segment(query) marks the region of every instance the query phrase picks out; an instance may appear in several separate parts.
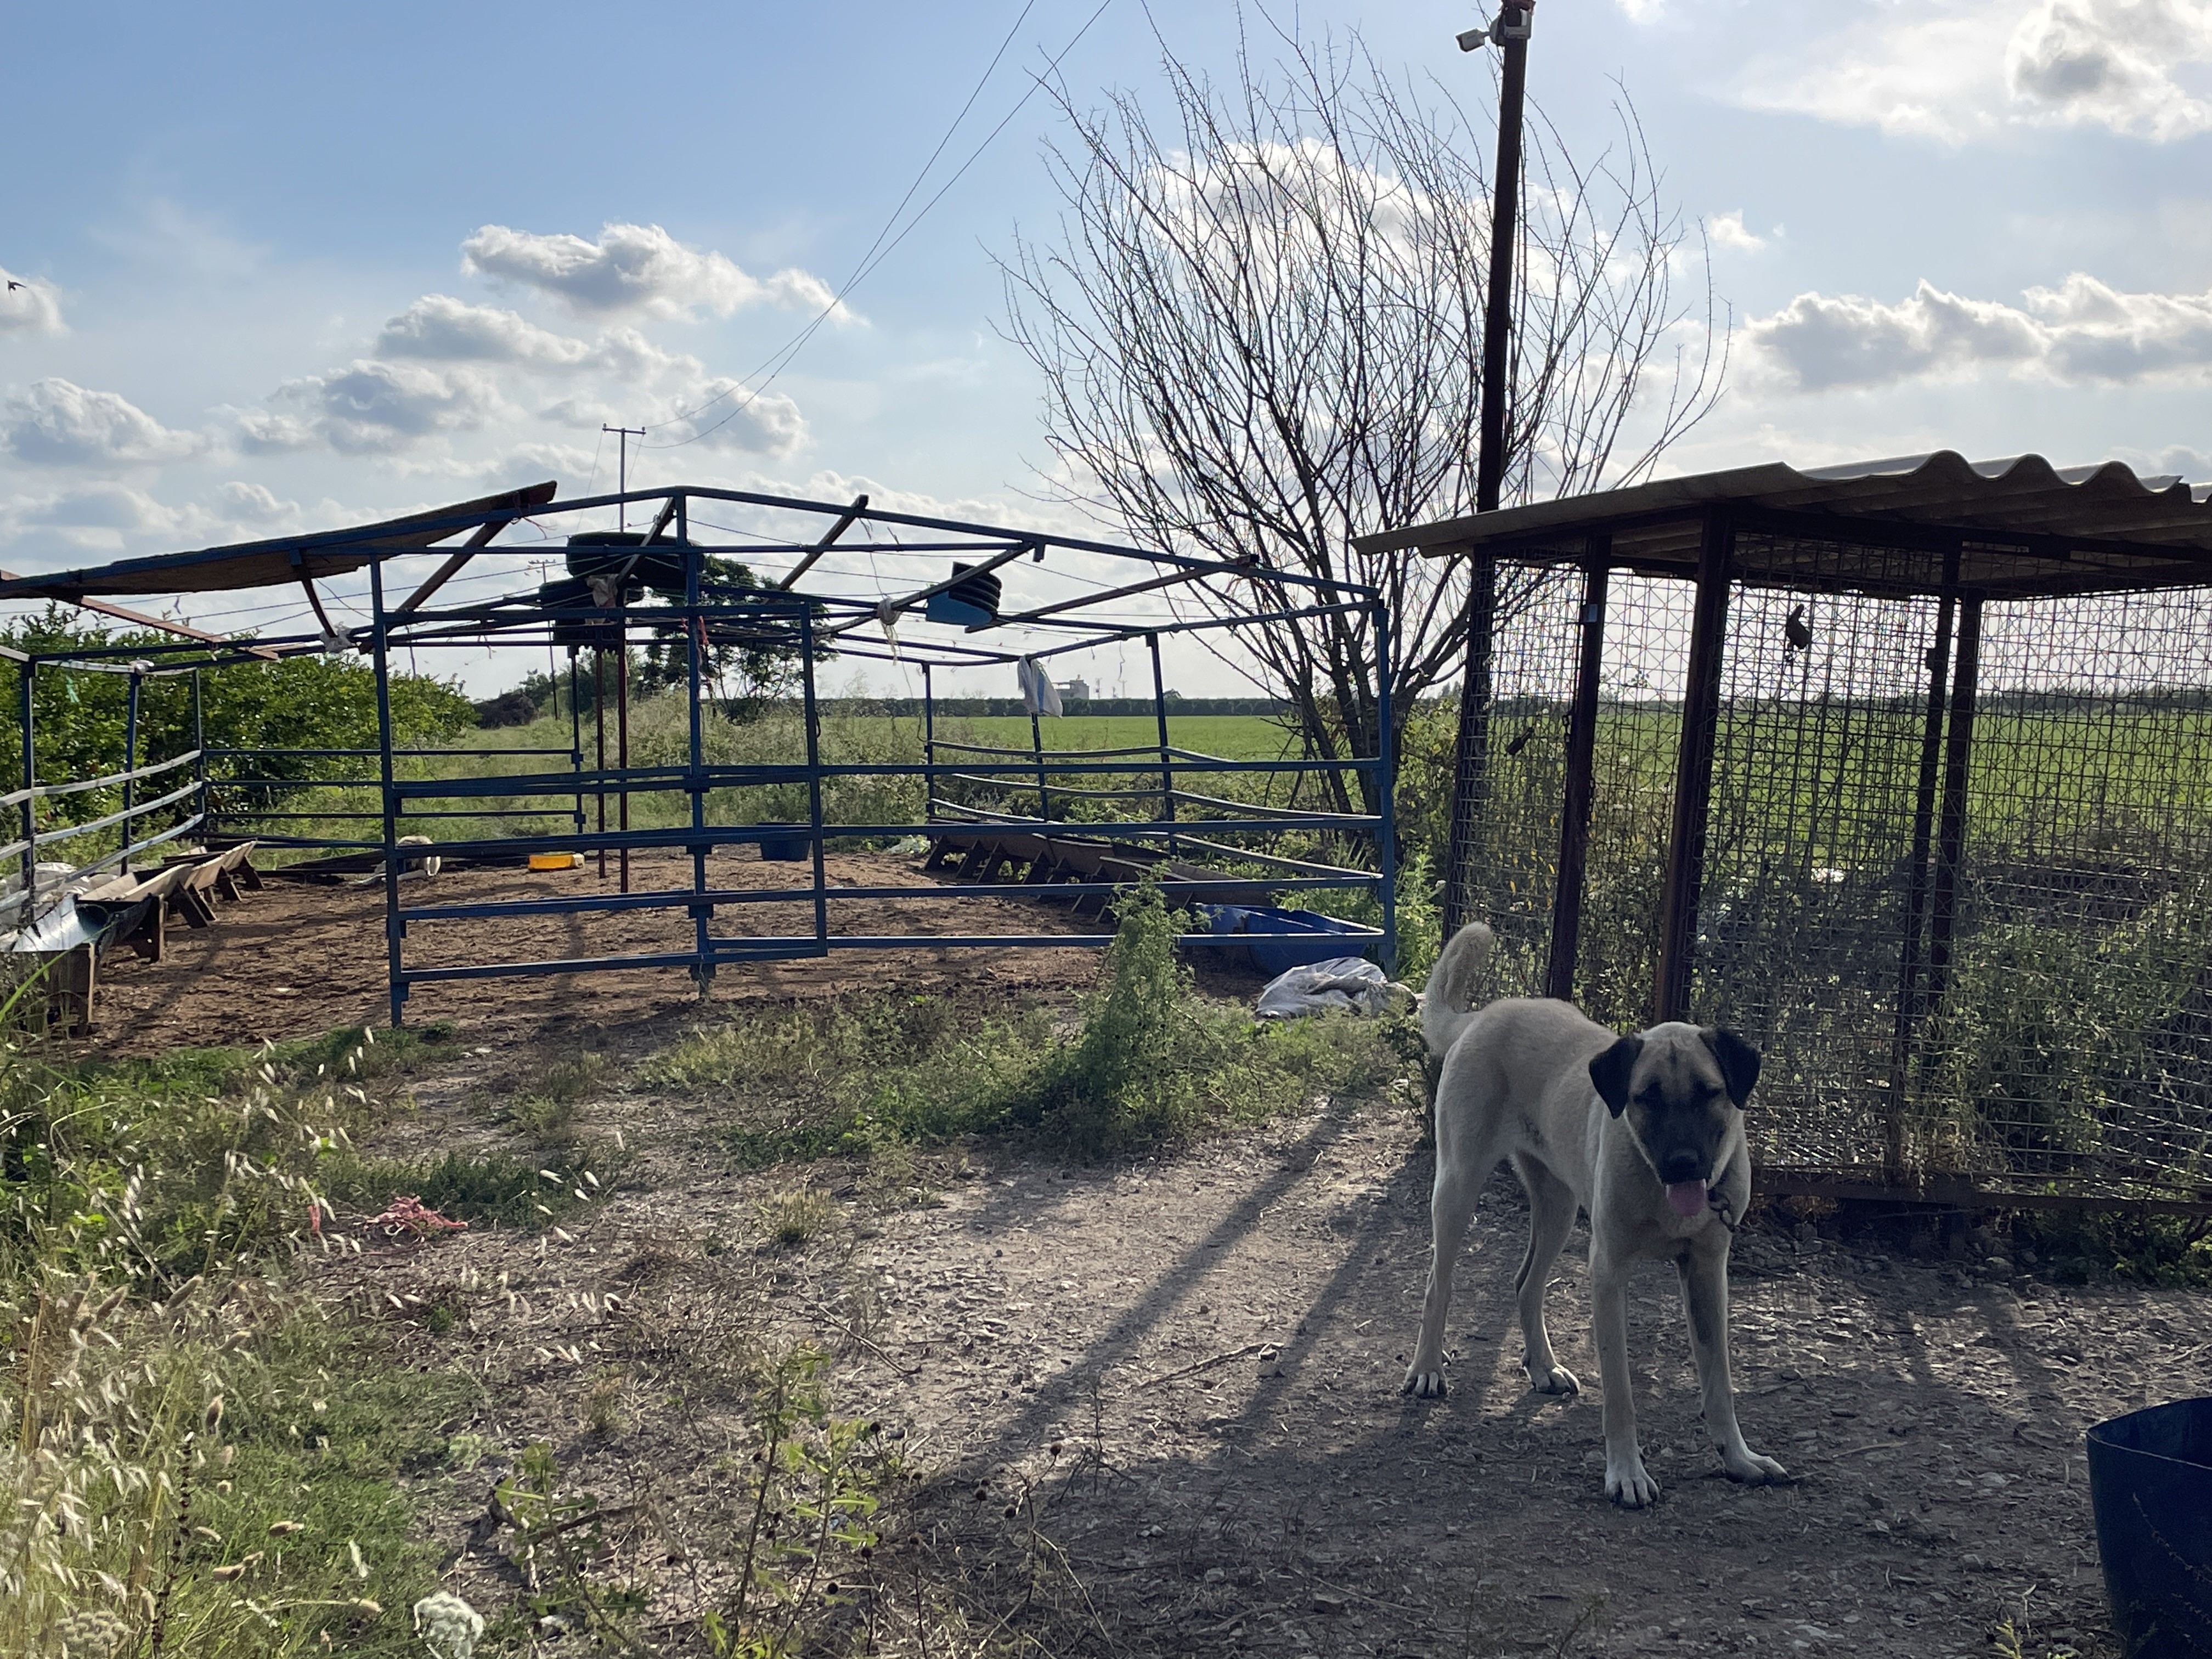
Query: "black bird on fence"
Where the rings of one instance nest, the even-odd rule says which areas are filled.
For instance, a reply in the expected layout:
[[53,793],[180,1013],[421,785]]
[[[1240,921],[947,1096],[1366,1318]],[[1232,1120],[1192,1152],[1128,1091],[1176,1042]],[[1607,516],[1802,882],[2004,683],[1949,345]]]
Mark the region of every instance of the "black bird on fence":
[[1808,649],[1813,642],[1813,635],[1805,621],[1805,607],[1802,604],[1793,607],[1785,620],[1784,628],[1787,652]]

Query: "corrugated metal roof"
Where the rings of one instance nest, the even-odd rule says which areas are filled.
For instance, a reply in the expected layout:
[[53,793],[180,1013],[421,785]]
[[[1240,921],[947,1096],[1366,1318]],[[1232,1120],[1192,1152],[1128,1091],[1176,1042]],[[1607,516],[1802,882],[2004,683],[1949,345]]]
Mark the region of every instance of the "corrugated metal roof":
[[391,520],[335,531],[161,556],[69,571],[16,577],[0,582],[0,599],[58,599],[74,603],[88,595],[161,594],[229,591],[281,585],[350,572],[379,558],[421,550],[472,526],[466,521],[502,509],[528,509],[553,500],[558,484],[550,482]]
[[1439,556],[1516,543],[1518,550],[1556,550],[1563,557],[1590,534],[1611,536],[1611,561],[1622,566],[1679,569],[1695,565],[1705,508],[1725,504],[1747,510],[1745,525],[1762,533],[1763,550],[1747,550],[1759,574],[1787,580],[1790,561],[1778,544],[1794,533],[1887,547],[1965,541],[1964,580],[2027,591],[2079,592],[2140,585],[2179,571],[2180,580],[2212,574],[2212,489],[2169,476],[2139,477],[2123,463],[2058,469],[2036,454],[1975,463],[1950,450],[1934,453],[1806,470],[1777,463],[1673,478],[1382,532],[1358,540],[1364,552],[1409,549]]

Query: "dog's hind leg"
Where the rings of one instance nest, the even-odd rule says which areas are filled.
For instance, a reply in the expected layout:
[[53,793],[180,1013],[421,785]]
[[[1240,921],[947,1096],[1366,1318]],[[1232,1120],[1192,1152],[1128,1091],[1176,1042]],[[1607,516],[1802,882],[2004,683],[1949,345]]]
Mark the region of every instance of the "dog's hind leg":
[[1524,1365],[1534,1390],[1553,1395],[1580,1393],[1579,1379],[1559,1364],[1549,1338],[1543,1303],[1553,1265],[1574,1224],[1578,1207],[1571,1188],[1532,1158],[1515,1158],[1514,1168],[1530,1199],[1531,1224],[1527,1249],[1516,1280],[1518,1310],[1524,1339]]
[[1728,1348],[1729,1297],[1726,1273],[1726,1249],[1690,1249],[1676,1264],[1683,1291],[1693,1352],[1700,1376],[1704,1416],[1713,1443],[1720,1451],[1726,1472],[1731,1480],[1756,1484],[1788,1479],[1786,1470],[1778,1462],[1749,1450],[1735,1416]]
[[1405,1379],[1402,1391],[1422,1397],[1441,1397],[1448,1391],[1443,1369],[1443,1347],[1456,1255],[1474,1209],[1477,1196],[1499,1158],[1487,1146],[1480,1159],[1460,1159],[1448,1138],[1438,1146],[1437,1174],[1431,1200],[1432,1251],[1422,1320],[1414,1356]]

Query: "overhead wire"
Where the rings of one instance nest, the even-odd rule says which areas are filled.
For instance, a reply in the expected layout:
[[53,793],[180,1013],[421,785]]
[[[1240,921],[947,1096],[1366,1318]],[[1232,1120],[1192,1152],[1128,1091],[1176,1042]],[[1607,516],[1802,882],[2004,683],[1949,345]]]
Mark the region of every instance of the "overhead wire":
[[[996,125],[943,185],[921,206],[887,245],[873,249],[825,307],[793,339],[728,390],[686,415],[674,416],[650,429],[677,423],[691,418],[744,387],[749,381],[766,372],[766,377],[738,404],[718,421],[688,435],[664,444],[640,443],[641,449],[672,449],[700,441],[731,422],[763,396],[799,351],[855,289],[898,247],[951,188],[960,180],[997,137],[1018,116],[1060,64],[1085,36],[1114,0],[1102,0],[1070,41],[1048,62],[1042,74],[1033,76],[1031,84],[1012,110]],[[880,233],[877,242],[883,243]],[[977,94],[983,84],[979,82]],[[983,79],[988,82],[989,70]]]

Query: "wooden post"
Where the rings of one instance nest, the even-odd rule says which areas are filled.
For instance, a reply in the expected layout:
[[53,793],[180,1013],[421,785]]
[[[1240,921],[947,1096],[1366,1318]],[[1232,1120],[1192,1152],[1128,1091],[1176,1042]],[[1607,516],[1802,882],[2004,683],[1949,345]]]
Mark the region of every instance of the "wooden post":
[[1594,747],[1601,673],[1604,629],[1609,585],[1610,536],[1591,537],[1580,622],[1580,657],[1568,735],[1559,862],[1546,994],[1557,1000],[1572,1001],[1593,793]]
[[1653,1000],[1654,1023],[1686,1019],[1688,1015],[1696,932],[1710,806],[1711,771],[1717,739],[1734,532],[1731,519],[1724,507],[1711,507],[1705,514],[1697,576],[1697,587],[1678,751],[1677,775],[1662,905],[1662,934]]
[[1467,664],[1462,684],[1449,830],[1443,934],[1446,943],[1471,916],[1477,896],[1469,890],[1468,872],[1486,809],[1489,781],[1487,763],[1490,713],[1492,693],[1496,592],[1496,561],[1487,551],[1478,551],[1471,558],[1470,592],[1465,615],[1468,640]]
[[1900,966],[1894,1041],[1885,1117],[1885,1174],[1893,1183],[1903,1178],[1905,1158],[1905,1109],[1913,1042],[1921,1012],[1922,943],[1929,896],[1929,859],[1930,854],[1947,701],[1946,687],[1957,603],[1955,588],[1961,551],[1955,544],[1947,555],[1934,640],[1925,659],[1928,678],[1908,883],[1906,919]]
[[1981,595],[1970,593],[1962,599],[1946,749],[1943,791],[1937,836],[1937,859],[1928,954],[1927,988],[1921,1006],[1931,1011],[1938,1007],[1943,997],[1955,921],[1959,881],[1966,825],[1973,728],[1976,716],[1982,607]]

